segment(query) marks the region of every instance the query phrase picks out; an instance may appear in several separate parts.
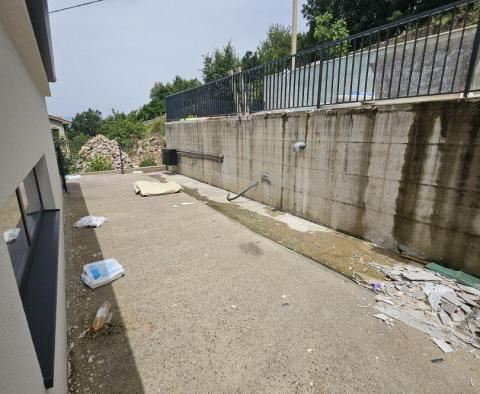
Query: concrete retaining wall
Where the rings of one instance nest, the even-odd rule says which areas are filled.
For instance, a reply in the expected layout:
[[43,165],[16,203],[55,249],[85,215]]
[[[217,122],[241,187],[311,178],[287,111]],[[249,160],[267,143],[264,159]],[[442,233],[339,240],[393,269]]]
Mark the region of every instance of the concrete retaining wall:
[[[259,114],[242,118],[222,118],[167,123],[167,147],[224,156],[224,163],[199,158],[181,157],[175,171],[234,192],[239,192],[267,173],[272,182],[263,182],[255,189],[248,193],[248,197],[280,209],[393,249],[399,248],[413,254],[479,275],[480,271],[480,102],[475,100],[455,100],[418,103],[329,109],[283,114]],[[298,141],[306,141],[306,149],[298,153],[292,152],[292,145]]]

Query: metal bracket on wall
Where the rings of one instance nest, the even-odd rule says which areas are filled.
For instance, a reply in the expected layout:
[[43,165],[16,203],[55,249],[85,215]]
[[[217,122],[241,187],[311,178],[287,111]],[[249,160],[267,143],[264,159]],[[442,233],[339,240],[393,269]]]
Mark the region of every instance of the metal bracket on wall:
[[223,162],[225,156],[221,155],[216,155],[206,154],[198,152],[188,151],[177,150],[177,155],[180,156],[195,158],[201,159],[212,160],[218,162]]

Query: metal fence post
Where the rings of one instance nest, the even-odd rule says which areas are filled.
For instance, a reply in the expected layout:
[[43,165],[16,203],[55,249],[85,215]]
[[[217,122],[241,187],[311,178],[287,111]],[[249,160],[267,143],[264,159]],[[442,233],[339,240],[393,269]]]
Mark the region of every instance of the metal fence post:
[[320,108],[321,104],[321,94],[322,88],[321,90],[322,85],[323,73],[323,63],[324,53],[323,48],[321,48],[319,54],[320,52],[320,65],[319,63],[320,68],[319,73],[319,77],[317,93],[317,108]]
[[121,147],[120,143],[118,143],[119,151],[120,162],[121,168],[121,174],[124,174],[124,170],[123,159]]
[[467,96],[472,87],[474,75],[477,63],[478,51],[480,43],[480,30],[479,26],[480,22],[480,15],[477,24],[476,32],[473,44],[469,67],[468,69],[464,93],[464,97]]

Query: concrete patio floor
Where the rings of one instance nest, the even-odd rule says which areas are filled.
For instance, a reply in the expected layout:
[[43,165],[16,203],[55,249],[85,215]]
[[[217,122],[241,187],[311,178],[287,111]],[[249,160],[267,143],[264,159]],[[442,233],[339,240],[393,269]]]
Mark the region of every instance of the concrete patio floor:
[[[430,392],[479,392],[480,360],[463,351],[444,354],[424,335],[396,321],[393,328],[373,317],[374,309],[362,307],[374,303],[373,294],[337,273],[253,232],[185,193],[158,197],[141,198],[133,193],[134,180],[154,180],[147,174],[89,175],[68,183],[70,192],[65,201],[65,215],[67,270],[67,301],[70,362],[70,387],[73,392],[113,393],[218,392],[377,392],[381,393]],[[106,258],[115,258],[125,267],[126,275],[112,284],[93,290],[86,288],[80,280],[82,265]],[[114,307],[112,326],[94,335],[88,332],[98,306],[109,299]],[[108,217],[106,224],[98,229],[73,229],[72,225],[79,218],[88,214]],[[431,363],[431,359],[445,359],[440,363]]]

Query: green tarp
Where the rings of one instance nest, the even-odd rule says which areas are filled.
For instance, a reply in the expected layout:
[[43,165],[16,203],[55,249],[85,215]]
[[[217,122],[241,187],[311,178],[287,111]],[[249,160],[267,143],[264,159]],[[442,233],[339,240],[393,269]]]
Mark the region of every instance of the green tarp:
[[454,279],[458,282],[462,284],[470,286],[480,290],[480,279],[471,275],[465,273],[461,271],[457,271],[443,267],[435,263],[430,263],[425,266],[428,269]]

